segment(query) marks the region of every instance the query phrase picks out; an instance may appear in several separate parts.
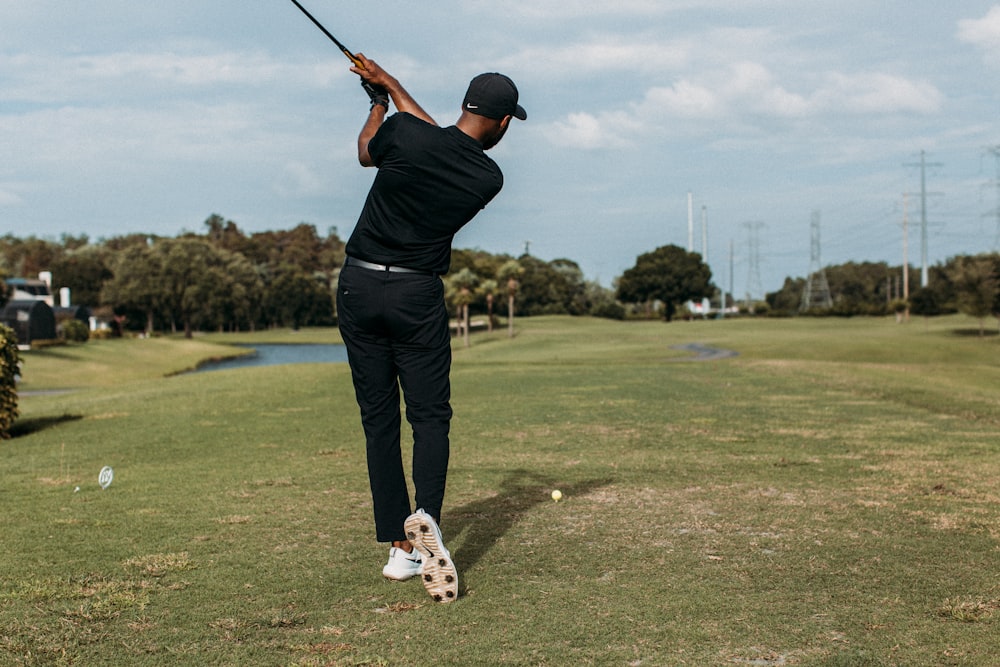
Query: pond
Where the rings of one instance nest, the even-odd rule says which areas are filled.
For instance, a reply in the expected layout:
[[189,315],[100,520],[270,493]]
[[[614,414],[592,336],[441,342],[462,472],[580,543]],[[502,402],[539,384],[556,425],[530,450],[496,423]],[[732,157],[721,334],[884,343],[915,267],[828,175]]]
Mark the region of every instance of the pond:
[[304,363],[347,363],[347,348],[342,344],[242,344],[234,346],[253,350],[253,353],[236,358],[209,362],[199,367],[196,372],[202,372],[250,367]]

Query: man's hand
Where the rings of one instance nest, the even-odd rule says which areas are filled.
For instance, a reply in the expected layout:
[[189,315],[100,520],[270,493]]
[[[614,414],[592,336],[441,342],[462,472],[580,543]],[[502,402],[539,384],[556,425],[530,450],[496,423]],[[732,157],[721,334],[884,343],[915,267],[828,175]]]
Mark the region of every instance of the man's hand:
[[[353,66],[349,69],[360,76],[362,80],[362,84],[368,93],[367,83],[376,89],[382,88],[394,104],[397,111],[411,114],[433,125],[438,125],[420,106],[401,85],[398,80],[385,71],[375,61],[368,59],[363,53],[357,53],[356,57],[364,67]],[[372,108],[377,104],[383,104],[369,93],[373,103]]]
[[398,85],[398,82],[384,70],[374,61],[367,58],[361,53],[357,53],[356,58],[362,63],[361,67],[354,65],[349,69],[361,77],[363,84],[366,83],[376,87],[380,87],[387,90],[392,88],[393,84]]

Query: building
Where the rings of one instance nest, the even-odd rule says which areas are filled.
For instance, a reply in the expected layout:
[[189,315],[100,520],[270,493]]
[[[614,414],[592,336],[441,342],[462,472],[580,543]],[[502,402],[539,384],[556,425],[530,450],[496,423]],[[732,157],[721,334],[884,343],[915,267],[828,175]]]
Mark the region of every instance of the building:
[[57,311],[60,319],[89,317],[90,312],[87,308],[84,312],[69,306],[69,290],[61,290],[62,306],[56,310],[51,289],[52,276],[51,272],[45,271],[38,274],[38,279],[14,278],[6,279],[8,303],[0,310],[0,322],[15,331],[20,349],[30,349],[32,342],[57,339]]
[[[38,300],[43,301],[51,307],[54,307],[54,297],[51,291],[51,274],[44,272],[39,275],[39,279],[15,278],[7,279],[6,281],[8,288],[8,298],[13,301],[24,300]],[[49,280],[44,280],[47,275]]]
[[13,330],[17,338],[19,349],[30,349],[32,342],[46,340],[52,340],[56,338],[56,321],[54,311],[45,301],[38,299],[23,299],[9,301],[0,311],[0,322]]

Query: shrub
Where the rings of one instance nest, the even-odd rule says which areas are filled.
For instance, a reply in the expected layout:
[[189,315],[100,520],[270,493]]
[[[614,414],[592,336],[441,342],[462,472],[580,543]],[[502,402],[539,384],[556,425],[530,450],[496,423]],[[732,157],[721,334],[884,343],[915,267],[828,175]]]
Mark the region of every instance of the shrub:
[[14,422],[19,415],[17,404],[17,389],[16,384],[20,360],[15,332],[8,327],[0,324],[0,438],[9,438],[9,431]]
[[620,302],[608,302],[593,307],[591,314],[592,316],[616,320],[624,320],[626,317],[626,309]]
[[64,322],[62,326],[62,333],[63,337],[66,341],[83,343],[88,341],[90,334],[89,327],[84,323],[77,319],[71,319]]

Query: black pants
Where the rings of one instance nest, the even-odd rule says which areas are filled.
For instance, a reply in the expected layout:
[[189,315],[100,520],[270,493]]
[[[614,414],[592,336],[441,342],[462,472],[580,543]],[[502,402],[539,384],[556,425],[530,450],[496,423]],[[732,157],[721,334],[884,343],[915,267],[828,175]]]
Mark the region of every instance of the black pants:
[[378,271],[347,265],[341,271],[337,299],[339,325],[346,347],[366,439],[368,470],[372,494],[377,538],[380,543],[406,539],[402,525],[412,509],[403,468],[400,441],[400,386],[405,400],[407,419],[413,430],[412,478],[415,489],[415,504],[439,520],[445,489],[449,455],[451,343],[442,281],[438,276]]

